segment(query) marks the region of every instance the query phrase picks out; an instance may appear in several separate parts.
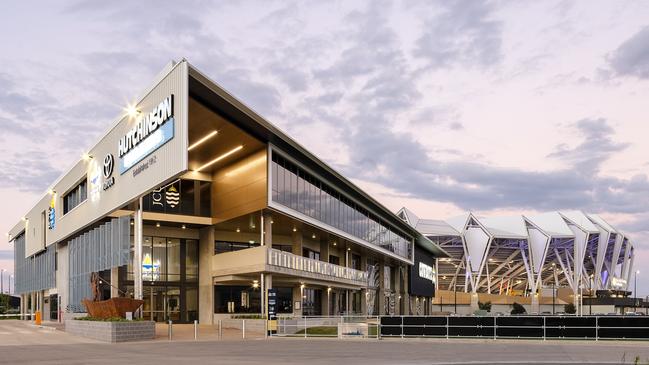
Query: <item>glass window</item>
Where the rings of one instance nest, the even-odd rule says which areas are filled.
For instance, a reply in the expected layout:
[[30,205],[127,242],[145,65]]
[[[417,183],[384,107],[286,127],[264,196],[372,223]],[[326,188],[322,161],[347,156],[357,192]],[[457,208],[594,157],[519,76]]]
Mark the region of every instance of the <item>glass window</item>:
[[153,237],[152,256],[151,254],[152,262],[152,269],[151,276],[154,278],[150,280],[156,281],[160,280],[165,281],[166,279],[167,268],[166,251],[166,239],[161,237]]
[[206,217],[211,217],[211,182],[200,181],[200,215]]
[[179,281],[181,272],[180,265],[181,267],[181,262],[180,239],[171,238],[167,240],[167,260],[168,264],[167,269],[167,281]]
[[187,281],[198,281],[198,242],[195,240],[186,240],[185,250],[186,252],[185,256],[186,266],[185,273]]
[[216,285],[214,288],[214,313],[261,313],[261,297],[259,288],[254,288],[251,286],[236,286]]
[[410,257],[409,250],[409,238],[402,244],[400,240],[400,235],[389,226],[359,207],[352,201],[338,192],[278,154],[273,154],[272,161],[273,180],[271,184],[273,191],[272,199],[276,202],[345,232],[379,246],[404,257]]

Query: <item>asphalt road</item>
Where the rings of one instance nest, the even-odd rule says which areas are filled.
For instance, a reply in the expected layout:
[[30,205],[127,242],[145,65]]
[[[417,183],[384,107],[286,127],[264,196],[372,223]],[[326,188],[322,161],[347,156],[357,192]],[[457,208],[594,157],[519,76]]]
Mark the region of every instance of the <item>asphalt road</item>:
[[35,327],[25,322],[13,321],[0,321],[0,364],[244,364],[351,364],[355,365],[406,364],[577,364],[633,364],[636,356],[640,356],[642,363],[649,363],[649,344],[641,342],[587,342],[462,340],[423,340],[417,339],[371,340],[295,339],[206,340],[202,341],[184,340],[169,341],[165,339],[136,343],[108,344],[69,335],[60,331]]

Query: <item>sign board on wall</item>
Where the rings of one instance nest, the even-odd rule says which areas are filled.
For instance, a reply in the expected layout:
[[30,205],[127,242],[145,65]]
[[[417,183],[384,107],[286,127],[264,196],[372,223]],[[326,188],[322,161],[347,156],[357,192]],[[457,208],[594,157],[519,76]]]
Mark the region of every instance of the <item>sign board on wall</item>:
[[[184,61],[170,66],[136,104],[141,116],[135,118],[124,115],[115,124],[88,153],[89,159],[80,161],[52,187],[54,191],[62,192],[60,198],[84,178],[88,181],[88,200],[77,206],[62,219],[62,209],[57,209],[55,215],[56,227],[48,232],[45,244],[49,245],[73,234],[83,227],[93,223],[110,213],[123,207],[148,192],[175,179],[187,170],[188,88],[188,64]],[[49,209],[49,196],[47,200],[42,200],[27,215],[31,228],[37,228],[38,214]],[[26,256],[30,256],[42,249],[41,237],[26,235]]]
[[418,247],[415,247],[414,263],[411,267],[409,278],[409,294],[416,296],[433,297],[435,293],[436,279],[435,264],[435,260],[432,254]]

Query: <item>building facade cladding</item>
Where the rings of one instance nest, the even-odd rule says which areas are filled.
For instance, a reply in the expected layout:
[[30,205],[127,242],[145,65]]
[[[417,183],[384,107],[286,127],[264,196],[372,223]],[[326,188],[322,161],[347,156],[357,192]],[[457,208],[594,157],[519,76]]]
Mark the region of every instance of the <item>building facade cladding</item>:
[[273,153],[271,165],[272,187],[272,201],[299,212],[311,218],[347,233],[357,238],[384,249],[408,260],[412,259],[412,238],[397,232],[372,214],[312,174],[277,153]]
[[[69,303],[69,310],[73,312],[85,312],[85,308],[80,304],[84,298],[92,298],[90,282],[90,277],[93,272],[98,272],[120,266],[127,265],[129,261],[130,237],[130,216],[123,216],[109,221],[68,241],[69,265],[69,299],[65,302]],[[119,283],[110,283],[111,286]]]
[[48,289],[56,287],[56,255],[54,246],[49,246],[43,251],[33,256],[25,257],[25,235],[23,233],[14,239],[14,256],[15,278],[15,293],[20,294]]

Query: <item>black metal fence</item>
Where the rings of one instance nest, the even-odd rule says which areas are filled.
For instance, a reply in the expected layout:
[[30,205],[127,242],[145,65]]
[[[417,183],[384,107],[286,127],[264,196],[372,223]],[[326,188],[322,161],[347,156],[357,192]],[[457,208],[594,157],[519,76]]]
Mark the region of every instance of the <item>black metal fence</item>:
[[384,316],[380,318],[380,337],[436,337],[449,338],[458,337],[491,338],[495,339],[502,338],[569,339],[626,339],[649,340],[649,317],[631,316],[520,316],[487,317],[471,316],[465,317],[455,316]]

